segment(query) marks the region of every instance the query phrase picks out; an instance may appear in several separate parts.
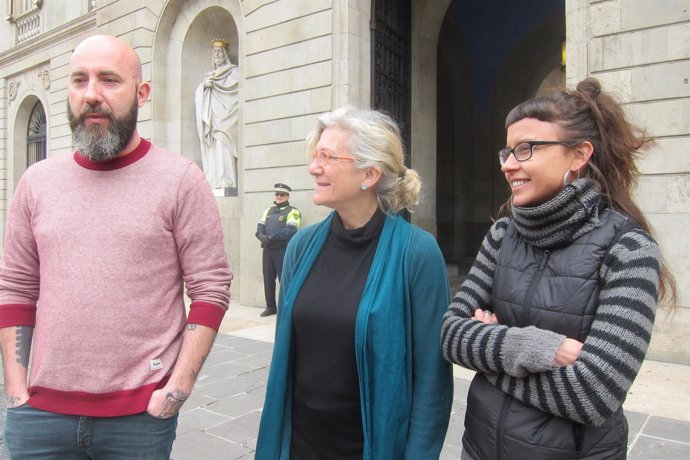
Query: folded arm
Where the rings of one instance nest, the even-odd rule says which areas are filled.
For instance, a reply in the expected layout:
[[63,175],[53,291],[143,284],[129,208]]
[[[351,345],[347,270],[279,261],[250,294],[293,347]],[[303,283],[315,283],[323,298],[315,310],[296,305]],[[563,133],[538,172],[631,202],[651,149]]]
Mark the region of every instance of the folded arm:
[[599,296],[599,306],[589,333],[582,346],[580,354],[574,364],[560,367],[518,378],[504,374],[487,377],[506,392],[525,403],[541,410],[585,424],[599,425],[620,407],[638,372],[647,350],[651,337],[657,301],[660,267],[660,254],[658,246],[647,234],[639,229],[625,233],[611,249],[600,270],[602,285]]
[[502,239],[508,224],[508,219],[501,219],[494,224],[486,235],[467,278],[454,298],[444,317],[442,325],[442,348],[445,358],[449,361],[477,371],[489,374],[504,373],[515,376],[525,376],[532,372],[547,370],[553,366],[555,354],[565,337],[550,331],[532,327],[519,328],[496,324],[493,315],[485,320],[474,316],[492,310],[491,299],[493,280]]

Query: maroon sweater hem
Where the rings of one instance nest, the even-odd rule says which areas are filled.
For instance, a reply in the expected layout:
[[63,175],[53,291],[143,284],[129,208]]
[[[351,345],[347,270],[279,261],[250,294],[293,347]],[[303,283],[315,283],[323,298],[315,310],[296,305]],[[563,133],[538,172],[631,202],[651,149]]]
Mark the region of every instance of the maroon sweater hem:
[[63,391],[42,387],[32,386],[29,390],[30,397],[28,402],[32,407],[42,410],[60,414],[99,417],[112,417],[132,415],[146,411],[152,394],[155,390],[162,388],[169,379],[167,375],[163,380],[142,386],[137,389],[116,391],[108,393],[92,393],[77,391]]

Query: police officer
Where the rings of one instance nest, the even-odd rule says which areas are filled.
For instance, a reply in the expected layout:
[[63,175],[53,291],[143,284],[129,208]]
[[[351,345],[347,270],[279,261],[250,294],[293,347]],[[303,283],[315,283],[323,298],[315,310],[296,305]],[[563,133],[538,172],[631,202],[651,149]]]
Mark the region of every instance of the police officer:
[[277,310],[275,293],[276,287],[276,277],[280,280],[286,247],[290,239],[297,231],[301,223],[301,214],[299,210],[289,204],[289,197],[290,187],[281,183],[275,183],[275,205],[268,208],[263,214],[257,225],[256,237],[260,240],[263,251],[263,274],[266,304],[266,309],[259,315],[263,317],[275,314]]

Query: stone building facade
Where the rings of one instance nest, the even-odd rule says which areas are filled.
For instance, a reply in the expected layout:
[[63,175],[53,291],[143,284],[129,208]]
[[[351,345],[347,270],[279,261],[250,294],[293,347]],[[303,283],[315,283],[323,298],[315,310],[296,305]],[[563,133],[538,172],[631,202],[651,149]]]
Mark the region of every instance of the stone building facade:
[[[218,37],[230,41],[230,59],[240,67],[239,187],[237,196],[218,197],[230,262],[236,275],[232,296],[246,305],[262,305],[260,247],[253,234],[261,211],[272,202],[272,184],[283,181],[293,187],[291,202],[302,210],[305,225],[318,221],[329,211],[311,205],[312,180],[308,173],[303,141],[314,125],[315,115],[341,105],[380,106],[379,101],[405,101],[401,113],[412,168],[418,169],[424,183],[422,202],[410,219],[437,236],[452,274],[459,272],[474,255],[493,214],[508,194],[493,153],[504,144],[503,119],[512,105],[561,82],[573,85],[586,76],[596,76],[622,99],[630,116],[656,138],[656,147],[639,165],[643,173],[636,196],[651,221],[681,288],[681,299],[673,315],[659,314],[649,357],[690,365],[690,341],[684,333],[690,325],[687,284],[690,279],[690,237],[683,231],[690,226],[690,154],[686,153],[690,129],[690,0],[615,0],[498,0],[490,6],[473,0],[50,0],[2,0],[0,31],[0,212],[3,230],[14,189],[27,165],[41,158],[69,154],[73,148],[66,113],[68,59],[77,42],[98,32],[120,36],[132,44],[142,58],[144,78],[152,82],[153,93],[140,114],[140,133],[157,144],[201,162],[194,116],[194,90],[211,66],[210,40]],[[394,28],[388,19],[393,15],[404,19]],[[392,86],[403,88],[390,96]]]

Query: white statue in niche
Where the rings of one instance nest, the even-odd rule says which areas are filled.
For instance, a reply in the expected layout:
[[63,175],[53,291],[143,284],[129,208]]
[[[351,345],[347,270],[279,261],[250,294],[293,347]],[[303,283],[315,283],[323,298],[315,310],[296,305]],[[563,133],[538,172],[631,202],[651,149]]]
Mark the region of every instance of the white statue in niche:
[[212,60],[214,69],[206,73],[203,81],[196,90],[195,97],[197,127],[200,140],[202,163],[204,172],[210,184],[213,189],[237,189],[237,167],[238,149],[237,144],[239,96],[239,68],[231,62],[228,53],[229,42],[221,38],[212,41]]

